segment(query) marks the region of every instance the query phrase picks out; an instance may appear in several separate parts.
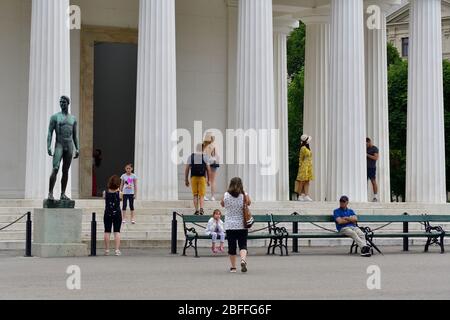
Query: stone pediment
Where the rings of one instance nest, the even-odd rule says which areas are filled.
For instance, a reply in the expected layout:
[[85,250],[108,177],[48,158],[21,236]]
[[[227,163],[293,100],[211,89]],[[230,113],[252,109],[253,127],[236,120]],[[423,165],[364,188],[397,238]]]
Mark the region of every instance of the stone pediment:
[[[397,10],[390,14],[387,18],[387,23],[388,25],[393,24],[404,24],[409,23],[409,13],[410,5],[408,2]],[[442,0],[442,18],[450,18],[450,1],[446,0]]]

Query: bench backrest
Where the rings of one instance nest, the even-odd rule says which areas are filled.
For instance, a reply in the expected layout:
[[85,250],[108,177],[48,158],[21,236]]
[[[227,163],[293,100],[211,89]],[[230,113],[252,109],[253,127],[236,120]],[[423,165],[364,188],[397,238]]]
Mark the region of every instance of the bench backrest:
[[[450,222],[450,215],[358,215],[358,222],[375,223],[396,223],[409,222],[413,223],[415,222],[419,223],[428,222]],[[272,215],[269,214],[265,215],[252,215],[256,223],[291,223],[295,222],[304,223],[334,223],[334,217],[331,215]],[[207,223],[211,217],[209,216],[183,215],[183,223]]]
[[[416,223],[425,222],[450,222],[450,215],[358,215],[358,221],[361,222],[383,223],[387,223],[418,222]],[[294,222],[305,223],[334,223],[334,219],[333,215],[273,215],[272,218],[274,223],[290,223]]]
[[[186,223],[208,223],[208,222],[211,217],[212,216],[205,216],[187,215],[183,215],[183,222]],[[253,216],[255,223],[271,223],[272,219],[271,215],[267,214],[268,215],[253,215]],[[222,216],[222,220],[224,220],[224,216]]]

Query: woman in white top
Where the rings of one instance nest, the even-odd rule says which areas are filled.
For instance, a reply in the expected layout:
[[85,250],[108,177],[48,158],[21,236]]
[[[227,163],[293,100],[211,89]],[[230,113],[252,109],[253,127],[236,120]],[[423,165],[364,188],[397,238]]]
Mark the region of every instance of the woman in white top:
[[245,228],[243,212],[244,200],[249,207],[251,203],[250,197],[244,191],[242,180],[237,177],[231,180],[228,192],[225,193],[221,204],[225,209],[225,227],[228,244],[228,251],[231,264],[230,272],[235,273],[236,271],[236,265],[237,245],[239,245],[241,264],[241,272],[247,272],[247,245],[248,229]]
[[208,201],[208,200],[215,201],[216,183],[216,178],[220,165],[220,158],[216,146],[215,141],[215,137],[211,133],[207,133],[204,140],[203,145],[203,151],[208,157],[210,161],[209,163],[211,170],[210,182],[211,192],[211,197],[209,200],[205,195],[205,200]]

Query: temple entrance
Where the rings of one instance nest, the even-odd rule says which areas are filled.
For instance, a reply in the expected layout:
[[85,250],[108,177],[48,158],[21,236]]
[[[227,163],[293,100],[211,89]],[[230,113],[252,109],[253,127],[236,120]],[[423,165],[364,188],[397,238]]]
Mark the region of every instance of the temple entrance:
[[124,170],[124,166],[128,163],[134,163],[135,131],[136,99],[137,65],[137,45],[124,43],[111,43],[97,42],[94,48],[94,110],[93,133],[93,192],[92,196],[101,196],[102,192],[106,187],[106,182],[110,176],[116,174],[120,176]]
[[81,33],[81,79],[80,94],[81,98],[80,111],[80,144],[81,148],[80,163],[80,198],[89,198],[101,196],[102,191],[106,189],[107,180],[111,175],[123,173],[125,164],[134,162],[137,68],[137,60],[138,52],[137,41],[138,34],[136,29],[89,26],[83,26]]

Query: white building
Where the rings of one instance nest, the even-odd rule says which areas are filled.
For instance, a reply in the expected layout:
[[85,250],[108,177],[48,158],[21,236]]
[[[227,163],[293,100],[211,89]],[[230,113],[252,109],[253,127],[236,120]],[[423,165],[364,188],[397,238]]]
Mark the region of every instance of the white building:
[[[89,198],[92,193],[92,155],[95,148],[103,151],[103,172],[98,171],[97,183],[101,189],[107,175],[120,172],[125,162],[134,162],[140,181],[140,200],[175,200],[189,195],[183,184],[182,166],[172,165],[171,156],[174,144],[169,138],[177,127],[193,131],[195,121],[203,121],[203,129],[216,128],[224,132],[228,128],[280,129],[280,174],[265,176],[260,174],[261,165],[229,166],[223,164],[218,185],[224,191],[228,179],[237,174],[243,177],[248,190],[256,200],[287,200],[288,190],[286,38],[300,19],[307,24],[305,111],[305,131],[314,137],[313,146],[316,176],[313,186],[313,197],[317,200],[335,200],[342,194],[348,194],[353,201],[367,202],[365,139],[369,135],[380,149],[379,176],[382,201],[389,201],[388,117],[386,61],[386,14],[398,1],[325,0],[73,0],[69,3],[81,8],[81,30],[69,30],[66,26],[69,0],[0,0],[0,145],[0,198],[42,198],[46,195],[51,162],[46,153],[46,135],[49,116],[59,110],[58,99],[63,93],[72,97],[71,112],[78,117],[81,146],[81,159],[74,162],[71,181],[72,197]],[[410,18],[410,86],[408,132],[407,201],[445,203],[445,168],[442,71],[441,0],[412,1]],[[369,7],[370,14],[363,13]]]
[[[388,41],[394,44],[400,54],[403,58],[407,58],[409,46],[409,13],[410,5],[407,1],[399,8],[387,16],[387,29]],[[450,2],[446,0],[443,0],[441,5],[442,25],[442,41],[443,57],[446,59],[450,59]]]

